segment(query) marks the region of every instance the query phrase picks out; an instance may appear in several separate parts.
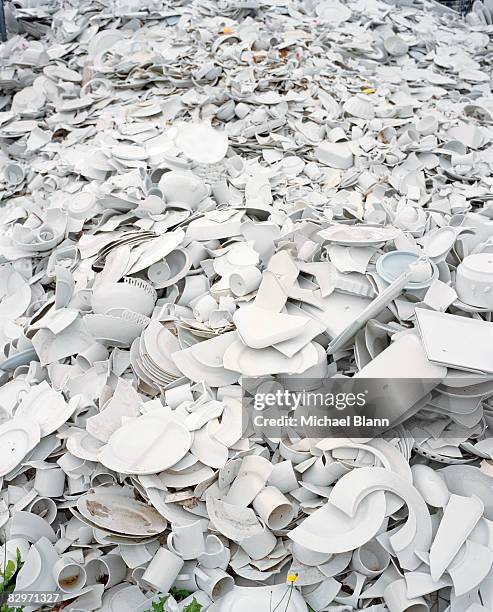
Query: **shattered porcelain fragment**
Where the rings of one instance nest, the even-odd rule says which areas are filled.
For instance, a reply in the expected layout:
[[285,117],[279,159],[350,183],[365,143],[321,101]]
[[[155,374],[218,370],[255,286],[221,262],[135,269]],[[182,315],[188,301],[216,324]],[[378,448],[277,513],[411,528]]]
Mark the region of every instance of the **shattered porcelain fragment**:
[[0,475],[3,476],[7,474],[17,466],[36,445],[40,440],[40,426],[35,422],[19,418],[5,423],[0,426],[0,441],[3,447],[6,451],[2,457],[0,471]]
[[[453,494],[450,498],[445,509],[443,518],[441,522],[430,550],[430,570],[433,580],[439,580],[482,515],[484,508],[483,503],[477,498],[472,497],[470,498],[463,497]],[[463,516],[460,529],[455,528],[453,531],[452,526],[459,516]]]
[[353,164],[354,159],[352,151],[346,143],[336,143],[322,142],[316,149],[315,154],[318,161],[333,168],[346,169],[350,168]]
[[413,481],[414,485],[418,490],[428,505],[439,508],[445,507],[448,502],[450,495],[445,482],[440,473],[426,465],[420,464],[412,465]]
[[[419,328],[428,357],[432,362],[470,371],[477,372],[493,372],[493,364],[490,360],[488,353],[487,346],[489,335],[493,330],[491,323],[481,320],[477,320],[416,308],[416,314]],[[450,334],[450,324],[454,325],[454,335]]]

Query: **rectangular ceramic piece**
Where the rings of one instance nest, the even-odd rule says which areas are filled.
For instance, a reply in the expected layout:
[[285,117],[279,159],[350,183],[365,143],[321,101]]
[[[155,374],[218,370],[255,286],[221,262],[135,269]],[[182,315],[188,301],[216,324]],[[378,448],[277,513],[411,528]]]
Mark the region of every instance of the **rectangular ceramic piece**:
[[463,370],[481,373],[493,373],[493,353],[491,349],[493,341],[493,323],[445,313],[416,308],[416,317],[420,332],[428,357],[432,362]]

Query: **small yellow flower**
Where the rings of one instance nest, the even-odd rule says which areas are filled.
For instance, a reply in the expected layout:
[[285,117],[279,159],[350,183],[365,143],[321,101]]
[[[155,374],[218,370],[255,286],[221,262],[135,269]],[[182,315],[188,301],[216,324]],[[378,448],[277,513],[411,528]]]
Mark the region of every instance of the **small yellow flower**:
[[363,88],[362,91],[363,93],[368,95],[376,93],[376,89],[369,87],[365,87],[367,88]]
[[287,576],[287,581],[292,584],[293,584],[297,581],[298,577],[298,575],[296,574],[291,574]]

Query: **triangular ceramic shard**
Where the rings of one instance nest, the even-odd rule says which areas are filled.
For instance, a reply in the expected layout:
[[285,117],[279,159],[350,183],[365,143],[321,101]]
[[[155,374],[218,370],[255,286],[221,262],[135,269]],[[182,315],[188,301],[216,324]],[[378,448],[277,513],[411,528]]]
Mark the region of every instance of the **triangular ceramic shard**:
[[434,580],[439,580],[450,564],[483,514],[484,505],[478,497],[465,497],[452,494],[445,509],[443,517],[430,550],[430,567],[431,575]]
[[309,321],[309,317],[298,317],[287,314],[275,313],[258,307],[254,305],[241,307],[233,317],[238,333],[245,344],[251,348],[258,349],[265,348],[284,341],[289,340],[302,333]]

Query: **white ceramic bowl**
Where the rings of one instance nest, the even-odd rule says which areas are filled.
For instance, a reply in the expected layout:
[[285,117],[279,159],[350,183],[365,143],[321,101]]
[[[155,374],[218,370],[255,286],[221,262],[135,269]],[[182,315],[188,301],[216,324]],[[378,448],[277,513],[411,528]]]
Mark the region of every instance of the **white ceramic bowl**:
[[155,289],[148,283],[142,279],[126,277],[121,282],[100,284],[93,290],[92,299],[92,307],[95,314],[107,314],[110,309],[117,308],[121,308],[148,316],[152,313],[157,297]]
[[458,267],[456,275],[456,291],[461,301],[473,306],[488,308],[493,311],[493,254],[489,253],[477,253],[466,257]]

